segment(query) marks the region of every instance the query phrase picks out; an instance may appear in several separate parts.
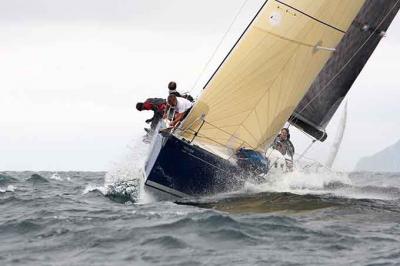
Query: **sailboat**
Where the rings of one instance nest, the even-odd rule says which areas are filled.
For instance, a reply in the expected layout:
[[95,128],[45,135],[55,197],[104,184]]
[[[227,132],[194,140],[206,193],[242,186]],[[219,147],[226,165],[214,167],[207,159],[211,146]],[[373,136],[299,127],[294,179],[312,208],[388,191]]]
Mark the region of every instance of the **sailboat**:
[[[280,129],[288,120],[305,131],[303,113],[307,108],[297,107],[310,89],[328,61],[333,57],[338,46],[348,33],[349,28],[355,23],[355,18],[368,1],[362,0],[343,1],[339,0],[301,0],[269,0],[264,2],[244,32],[206,84],[202,93],[187,117],[177,129],[171,133],[162,133],[156,134],[149,157],[145,165],[146,189],[160,195],[177,198],[210,195],[242,188],[246,181],[268,171],[272,166],[265,153]],[[295,112],[296,107],[302,112]]]

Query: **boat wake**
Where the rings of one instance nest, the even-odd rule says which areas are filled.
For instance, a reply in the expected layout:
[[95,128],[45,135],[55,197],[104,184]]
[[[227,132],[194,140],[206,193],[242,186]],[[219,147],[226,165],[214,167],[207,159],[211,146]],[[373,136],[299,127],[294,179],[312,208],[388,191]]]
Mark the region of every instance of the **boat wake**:
[[333,185],[342,186],[351,186],[352,182],[346,174],[326,171],[315,173],[307,173],[300,171],[294,171],[294,172],[272,175],[268,175],[264,181],[260,184],[247,183],[244,190],[252,193],[263,192],[286,192],[303,195],[308,194],[320,193],[325,194],[326,188]]
[[348,174],[337,172],[331,172],[307,173],[297,171],[277,176],[270,176],[262,184],[247,183],[244,189],[234,192],[210,197],[182,200],[177,202],[178,204],[195,206],[203,208],[209,208],[233,213],[254,212],[299,211],[306,211],[346,205],[378,206],[382,202],[400,202],[400,190],[399,186],[379,186],[360,183],[360,179],[366,178],[369,175],[377,175],[374,173]]
[[326,171],[321,171],[317,173],[307,173],[296,171],[295,172],[287,173],[279,176],[271,177],[263,183],[258,185],[248,184],[245,189],[251,193],[270,192],[285,192],[300,195],[330,195],[336,197],[359,199],[395,200],[400,198],[400,190],[396,187],[390,187],[370,186],[362,183],[360,184],[356,184],[354,178],[349,174],[340,172]]

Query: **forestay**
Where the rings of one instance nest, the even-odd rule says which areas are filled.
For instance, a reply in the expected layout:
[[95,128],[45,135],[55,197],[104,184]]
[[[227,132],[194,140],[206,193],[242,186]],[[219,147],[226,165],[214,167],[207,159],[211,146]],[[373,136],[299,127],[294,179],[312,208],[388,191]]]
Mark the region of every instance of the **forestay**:
[[273,139],[292,113],[344,35],[363,4],[365,0],[353,0],[349,1],[337,0],[286,0],[282,1],[271,0],[266,1],[244,34],[207,84],[205,89],[182,126],[181,136],[199,145],[208,147],[209,150],[217,150],[228,155],[234,150],[241,147],[262,151]]

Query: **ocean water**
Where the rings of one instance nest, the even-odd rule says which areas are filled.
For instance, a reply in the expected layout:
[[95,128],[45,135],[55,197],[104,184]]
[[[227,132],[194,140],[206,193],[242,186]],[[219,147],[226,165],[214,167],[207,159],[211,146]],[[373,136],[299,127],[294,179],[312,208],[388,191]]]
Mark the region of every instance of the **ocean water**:
[[120,167],[108,172],[0,172],[0,265],[322,265],[400,265],[400,174],[378,173],[327,174],[321,173],[307,174],[295,172],[262,185],[249,185],[241,191],[207,198],[181,200],[177,202],[157,201],[144,191],[140,171],[135,167],[128,168]]

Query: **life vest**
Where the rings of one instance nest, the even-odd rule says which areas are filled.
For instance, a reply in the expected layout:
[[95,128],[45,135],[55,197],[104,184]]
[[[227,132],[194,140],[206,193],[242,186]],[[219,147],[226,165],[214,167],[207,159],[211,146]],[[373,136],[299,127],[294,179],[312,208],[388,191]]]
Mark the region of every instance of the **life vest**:
[[156,111],[161,113],[165,111],[167,104],[165,99],[159,98],[149,98],[144,102],[144,106],[143,104],[145,110],[151,110]]

